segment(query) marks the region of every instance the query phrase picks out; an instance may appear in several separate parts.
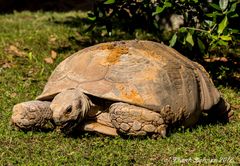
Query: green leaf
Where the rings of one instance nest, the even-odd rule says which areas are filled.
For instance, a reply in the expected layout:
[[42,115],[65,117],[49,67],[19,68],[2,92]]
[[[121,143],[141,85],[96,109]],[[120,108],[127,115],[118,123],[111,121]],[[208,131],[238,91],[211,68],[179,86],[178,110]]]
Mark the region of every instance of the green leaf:
[[157,6],[155,12],[152,13],[152,16],[156,15],[160,13],[162,13],[165,8],[166,7],[163,7]]
[[106,4],[111,4],[115,3],[115,0],[107,0],[103,3]]
[[230,15],[230,18],[235,18],[240,16],[236,13],[232,15]]
[[219,5],[213,3],[209,3],[210,6],[217,10],[221,10],[221,7],[220,9]]
[[207,26],[212,27],[215,23],[213,21],[209,20],[205,20],[205,22],[209,25]]
[[231,29],[231,33],[235,34],[233,33],[239,33],[240,31],[237,29]]
[[219,36],[219,38],[225,41],[231,41],[232,39],[232,37],[230,36]]
[[165,1],[164,3],[164,7],[172,7],[172,3]]
[[182,27],[178,29],[178,32],[183,33],[187,31],[188,30],[184,27]]
[[204,53],[205,49],[205,46],[203,42],[198,38],[197,39],[198,46],[200,49],[201,53]]
[[165,8],[172,7],[172,3],[171,3],[167,1],[165,1],[163,7],[157,6],[155,12],[152,13],[152,16],[156,15],[163,12]]
[[211,35],[212,39],[214,40],[218,40],[218,36],[214,35]]
[[216,48],[217,44],[218,43],[214,43],[213,41],[209,44],[211,49],[212,49]]
[[189,31],[186,37],[186,41],[190,44],[192,45],[190,46],[194,46],[194,42],[192,36],[192,35]]
[[226,7],[227,9],[228,4],[228,0],[219,0],[219,6],[223,12],[224,10],[225,12]]
[[170,41],[169,40],[170,45],[168,46],[173,47],[174,46],[177,40],[177,34],[175,33],[172,37]]
[[96,16],[92,17],[88,16],[88,19],[92,21],[95,21],[96,20]]
[[214,18],[216,18],[216,16],[222,16],[223,14],[216,11],[212,12],[214,13],[207,13],[206,16]]
[[218,32],[218,34],[222,34],[224,29],[225,29],[228,23],[228,19],[226,15],[224,18],[218,26],[217,34]]
[[220,40],[216,43],[219,45],[227,46],[228,44],[228,42],[221,40]]
[[229,12],[235,12],[237,4],[237,2],[232,4],[230,9]]

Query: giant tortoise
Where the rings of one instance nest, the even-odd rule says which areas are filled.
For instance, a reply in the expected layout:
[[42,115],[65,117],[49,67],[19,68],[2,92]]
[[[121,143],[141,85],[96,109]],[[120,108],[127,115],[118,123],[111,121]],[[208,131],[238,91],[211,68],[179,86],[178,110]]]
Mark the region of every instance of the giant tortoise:
[[230,105],[223,99],[205,70],[201,65],[188,59],[172,48],[156,42],[136,40],[118,41],[98,44],[84,49],[72,55],[59,64],[50,77],[41,95],[35,100],[21,103],[14,106],[11,120],[13,124],[19,128],[24,129],[42,128],[46,122],[51,121],[62,129],[62,131],[67,133],[77,128],[81,131],[92,131],[110,135],[117,135],[123,133],[130,135],[145,135],[150,134],[164,137],[170,128],[179,126],[188,127],[194,126],[203,115],[208,115],[217,119],[226,119],[231,115]]

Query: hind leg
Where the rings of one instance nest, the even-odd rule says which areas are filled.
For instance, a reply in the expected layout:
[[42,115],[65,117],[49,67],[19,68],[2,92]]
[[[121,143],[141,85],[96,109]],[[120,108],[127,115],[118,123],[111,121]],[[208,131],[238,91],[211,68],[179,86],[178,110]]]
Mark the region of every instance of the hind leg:
[[134,136],[151,134],[158,135],[164,137],[166,136],[166,130],[167,126],[164,123],[164,121],[159,113],[154,112],[145,108],[140,107],[132,105],[126,103],[122,103],[118,102],[120,103],[115,103],[111,105],[109,110],[111,121],[114,127],[119,131],[123,133],[125,133],[129,135],[136,135]]
[[211,121],[216,121],[225,122],[223,123],[228,122],[233,119],[233,110],[231,110],[231,108],[230,104],[226,102],[223,98],[221,98],[218,104],[213,107],[208,113],[207,111],[210,122]]
[[33,100],[35,101],[30,101],[17,104],[13,107],[13,113],[11,119],[11,124],[15,126],[20,129],[26,130],[39,129],[43,128],[46,123],[51,120],[52,120],[52,112],[50,108],[50,102],[45,101],[41,101]]

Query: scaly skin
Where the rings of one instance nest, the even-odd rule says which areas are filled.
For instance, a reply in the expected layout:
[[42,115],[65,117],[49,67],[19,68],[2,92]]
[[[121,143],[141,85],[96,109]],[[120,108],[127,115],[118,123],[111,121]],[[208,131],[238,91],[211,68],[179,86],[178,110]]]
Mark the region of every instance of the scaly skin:
[[13,113],[11,119],[11,123],[18,128],[26,130],[39,129],[43,128],[46,123],[52,119],[52,112],[50,108],[50,102],[44,101],[40,101],[34,100],[36,101],[31,101],[20,103],[14,106],[13,109]]
[[120,103],[115,103],[111,105],[110,110],[110,115],[111,121],[115,128],[121,132],[126,133],[129,135],[136,135],[134,136],[141,135],[147,135],[147,133],[155,134],[164,137],[166,136],[166,131],[167,125],[165,124],[163,119],[159,113],[140,107],[124,103],[118,102]]

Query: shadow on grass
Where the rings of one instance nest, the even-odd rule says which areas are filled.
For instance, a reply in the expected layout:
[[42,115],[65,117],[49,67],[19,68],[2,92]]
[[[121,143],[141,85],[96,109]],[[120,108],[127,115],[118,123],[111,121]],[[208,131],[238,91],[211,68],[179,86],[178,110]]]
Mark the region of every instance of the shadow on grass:
[[[213,116],[202,115],[197,124],[190,128],[177,127],[173,128],[169,128],[167,133],[166,137],[168,137],[177,132],[185,133],[186,132],[192,132],[198,128],[200,126],[202,126],[204,128],[209,126],[210,125],[223,125],[223,126],[229,123],[230,122],[235,120],[233,115],[232,113],[229,119],[228,115],[230,114],[228,114],[221,115],[221,118],[217,118],[217,119]],[[160,139],[164,138],[160,136],[152,133],[148,133],[147,135],[139,136],[128,135],[125,133],[118,132],[119,135],[117,136],[108,136],[100,133],[94,132],[87,132],[76,130],[71,133],[63,135],[66,137],[69,137],[77,139],[79,138],[98,137],[102,138],[107,137],[111,138],[113,139],[117,137],[120,137],[125,140],[131,139],[132,140],[138,139],[136,140],[153,139]]]
[[24,10],[33,11],[39,11],[37,10],[46,11],[57,11],[64,12],[68,11],[77,10],[87,11],[91,9],[94,1],[88,0],[50,0],[52,1],[46,0],[40,0],[42,1],[36,0],[20,0],[22,1],[16,0],[1,0],[0,3],[0,13],[11,13],[15,11],[26,11]]
[[205,68],[205,69],[211,73],[211,76],[217,86],[221,85],[233,88],[239,90],[240,88],[240,53],[239,56],[236,52],[236,55],[228,55],[229,58],[228,59],[224,58],[213,58],[209,60],[204,62],[203,65]]
[[59,53],[63,53],[71,51],[75,51],[75,52],[80,50],[83,48],[88,47],[95,44],[91,38],[91,36],[89,36],[86,30],[90,25],[90,23],[88,19],[79,17],[80,16],[68,16],[63,19],[59,19],[52,17],[53,18],[49,19],[49,22],[54,24],[66,26],[71,28],[75,28],[80,29],[73,34],[69,34],[67,38],[67,42],[66,43],[62,43],[58,45],[57,46],[54,50]]
[[237,118],[233,110],[230,110],[229,112],[222,115],[220,116],[222,117],[216,117],[214,112],[212,115],[202,114],[197,123],[193,126],[189,128],[180,127],[171,129],[170,128],[169,135],[171,135],[178,132],[182,133],[189,132],[195,132],[193,131],[200,127],[206,128],[210,126],[212,126],[219,125],[224,126],[228,124],[236,121],[237,119]]
[[108,33],[107,29],[106,31],[106,26],[96,26],[92,21],[87,18],[82,18],[78,16],[69,16],[61,20],[57,20],[53,18],[50,21],[56,24],[58,24],[70,27],[71,28],[79,28],[78,32],[81,37],[85,37],[86,38],[85,40],[81,39],[83,41],[78,41],[80,40],[75,38],[75,42],[83,43],[84,44],[83,46],[85,47],[99,43],[110,41],[123,40],[135,39],[136,38],[135,35],[131,34],[128,33],[119,28],[113,29],[111,33]]
[[[120,138],[126,140],[138,140],[153,139],[157,140],[158,139],[162,139],[162,137],[158,135],[151,133],[146,134],[148,135],[138,136],[128,135],[125,133],[118,132],[119,136],[110,136],[96,132],[92,132],[80,131],[77,126],[77,128],[73,130],[73,131],[66,134],[66,133],[61,132],[63,137],[77,139],[97,138],[102,139],[106,138],[111,139]],[[233,115],[231,119],[228,118],[228,116],[224,116],[224,118],[220,119],[215,119],[214,117],[210,117],[206,115],[202,115],[197,124],[190,128],[178,127],[173,128],[169,128],[166,137],[169,137],[175,133],[179,133],[179,132],[184,134],[186,132],[193,132],[200,126],[204,128],[209,126],[210,125],[225,125],[232,121],[236,120]],[[40,129],[38,128],[33,128],[25,130],[24,129],[20,129],[14,126],[10,125],[10,128],[13,130],[21,131],[25,133],[30,132],[38,132],[45,133],[54,132],[55,130],[54,126],[50,124]],[[61,131],[56,131],[59,132]]]
[[32,132],[47,133],[55,131],[54,130],[53,128],[46,127],[40,128],[42,129],[38,128],[26,129],[20,129],[13,126],[8,127],[12,130],[17,131],[21,131],[25,133]]
[[81,133],[77,132],[73,132],[69,134],[64,134],[65,137],[70,138],[79,139],[83,138],[87,139],[85,138],[90,138],[94,137],[97,138],[101,138],[103,139],[107,137],[110,139],[120,138],[125,140],[129,140],[129,139],[133,140],[137,140],[154,139],[158,139],[163,137],[158,136],[158,137],[152,134],[145,135],[141,136],[137,136],[129,135],[122,133],[118,132],[119,135],[117,136],[112,136],[99,133],[95,132],[83,132]]

